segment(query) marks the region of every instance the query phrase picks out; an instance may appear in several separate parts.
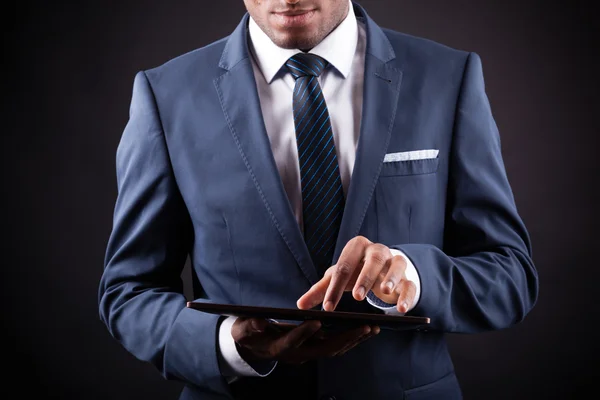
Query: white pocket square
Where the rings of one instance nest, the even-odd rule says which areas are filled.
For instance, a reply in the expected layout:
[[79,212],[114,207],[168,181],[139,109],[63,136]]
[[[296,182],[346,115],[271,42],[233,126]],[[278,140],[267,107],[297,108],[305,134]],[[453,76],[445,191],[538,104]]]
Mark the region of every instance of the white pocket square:
[[386,154],[383,162],[409,161],[416,160],[432,159],[438,157],[439,150],[435,149],[425,149],[427,150],[408,151],[404,152],[390,153]]

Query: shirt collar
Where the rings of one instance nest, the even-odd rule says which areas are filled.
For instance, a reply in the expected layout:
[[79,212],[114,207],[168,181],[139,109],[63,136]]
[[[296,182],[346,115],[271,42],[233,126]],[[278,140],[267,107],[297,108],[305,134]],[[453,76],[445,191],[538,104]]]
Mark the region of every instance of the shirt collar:
[[[358,36],[358,27],[352,4],[350,0],[349,11],[346,17],[334,30],[309,52],[318,55],[326,60],[342,74],[345,79],[349,75],[357,46]],[[255,60],[267,83],[271,83],[275,76],[290,57],[302,51],[298,49],[283,49],[272,42],[250,16],[249,21],[249,31],[250,47],[253,53]]]

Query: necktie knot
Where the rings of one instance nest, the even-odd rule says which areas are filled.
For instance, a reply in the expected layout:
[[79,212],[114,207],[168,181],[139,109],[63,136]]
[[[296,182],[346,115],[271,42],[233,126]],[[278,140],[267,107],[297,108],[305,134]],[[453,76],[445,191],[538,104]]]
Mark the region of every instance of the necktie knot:
[[298,53],[288,59],[285,64],[288,69],[295,79],[306,76],[320,76],[321,74],[328,64],[323,58],[317,55],[309,53]]

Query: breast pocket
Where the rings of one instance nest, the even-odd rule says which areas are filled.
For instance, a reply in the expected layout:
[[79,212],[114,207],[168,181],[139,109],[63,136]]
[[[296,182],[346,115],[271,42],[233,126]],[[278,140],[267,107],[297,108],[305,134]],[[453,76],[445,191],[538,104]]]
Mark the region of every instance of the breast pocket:
[[436,158],[413,160],[396,161],[388,162],[384,162],[380,173],[380,177],[404,175],[414,175],[435,173],[437,171],[439,164],[439,157]]
[[386,245],[391,245],[409,243],[437,243],[443,224],[444,199],[444,190],[437,172],[440,165],[440,157],[434,158],[383,162],[379,180],[375,190],[375,200],[377,219],[377,229],[379,242]]

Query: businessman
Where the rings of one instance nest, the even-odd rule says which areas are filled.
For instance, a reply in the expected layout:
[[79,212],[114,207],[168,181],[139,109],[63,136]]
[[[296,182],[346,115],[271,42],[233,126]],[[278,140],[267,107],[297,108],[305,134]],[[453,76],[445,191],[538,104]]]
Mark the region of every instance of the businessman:
[[[133,355],[156,366],[165,378],[185,382],[181,399],[378,399],[382,398],[457,399],[463,398],[443,334],[450,332],[474,333],[508,328],[523,320],[537,301],[538,285],[528,233],[517,211],[503,163],[499,136],[485,92],[481,61],[478,55],[379,27],[359,4],[345,0],[245,0],[247,12],[232,35],[136,75],[128,120],[116,153],[118,193],[99,291],[99,314],[113,336]],[[192,263],[195,301],[278,307],[426,316],[432,320],[427,330],[393,331],[369,325],[337,332],[324,331],[318,321],[307,321],[284,332],[273,329],[273,321],[218,316],[187,308],[180,274],[188,256]]]

